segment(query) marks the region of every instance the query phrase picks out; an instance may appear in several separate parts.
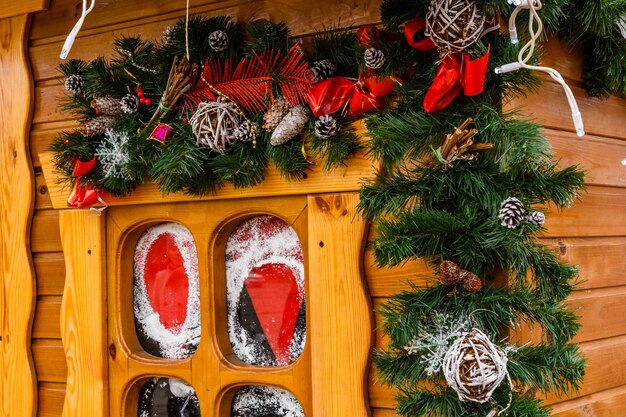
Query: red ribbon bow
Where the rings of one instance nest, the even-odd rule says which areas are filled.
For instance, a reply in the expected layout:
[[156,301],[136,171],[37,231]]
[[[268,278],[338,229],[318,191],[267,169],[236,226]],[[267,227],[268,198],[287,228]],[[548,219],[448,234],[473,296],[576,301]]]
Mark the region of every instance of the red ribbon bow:
[[91,185],[83,185],[82,176],[86,175],[95,166],[96,158],[94,157],[88,161],[83,161],[79,159],[76,160],[72,174],[72,177],[76,178],[72,191],[67,202],[69,207],[87,208],[101,201],[98,191]]
[[394,84],[400,82],[395,77],[389,77],[362,76],[356,82],[344,77],[336,77],[321,81],[311,87],[307,100],[309,105],[312,110],[315,117],[332,114],[347,107],[347,116],[351,117],[359,115],[382,106],[384,102],[384,97],[394,91]]
[[427,37],[423,34],[426,27],[426,18],[418,18],[416,19],[411,19],[405,23],[404,32],[405,39],[406,39],[408,44],[415,49],[422,51],[430,50],[437,47],[430,37]]
[[429,113],[440,111],[446,107],[462,90],[466,96],[475,96],[483,92],[490,52],[490,47],[486,54],[482,57],[472,60],[468,54],[452,54],[448,55],[444,58],[431,86],[424,99],[424,110]]

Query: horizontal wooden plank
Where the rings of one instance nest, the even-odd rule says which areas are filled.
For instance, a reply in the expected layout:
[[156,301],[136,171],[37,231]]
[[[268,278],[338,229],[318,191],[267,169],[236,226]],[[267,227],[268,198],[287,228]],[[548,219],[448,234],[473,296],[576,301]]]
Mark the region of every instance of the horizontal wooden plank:
[[582,71],[581,67],[582,55],[582,50],[579,48],[575,48],[561,41],[555,37],[551,37],[548,41],[541,44],[542,52],[541,61],[541,65],[553,68],[560,72],[563,77],[569,80],[580,82],[582,81]]
[[400,415],[398,414],[393,410],[381,408],[373,408],[372,411],[372,417],[400,417]]
[[547,237],[563,237],[608,236],[626,236],[626,228],[626,188],[603,187],[597,186],[589,186],[581,196],[581,200],[573,203],[571,207],[561,212],[554,210],[546,216]]
[[31,229],[31,249],[33,253],[46,252],[60,252],[61,250],[60,233],[58,219],[58,212],[51,210],[40,210],[34,214]]
[[46,296],[39,298],[36,304],[35,314],[32,332],[32,337],[35,338],[56,339],[61,338],[60,327],[60,320],[61,296]]
[[409,288],[411,283],[418,285],[423,285],[428,279],[432,279],[433,273],[431,269],[425,261],[421,260],[414,260],[408,261],[401,266],[380,268],[376,265],[372,249],[367,247],[364,255],[363,266],[371,297],[386,297]]
[[52,209],[52,202],[49,195],[47,186],[42,172],[35,172],[35,210],[48,209]]
[[20,0],[19,2],[9,1],[4,1],[0,2],[0,19],[4,19],[10,17],[37,12],[44,10],[48,7],[48,0]]
[[75,118],[71,113],[62,111],[61,107],[62,103],[62,99],[66,93],[60,79],[51,85],[36,86],[34,94],[34,109],[32,123],[37,124],[48,122],[58,122],[62,121],[68,123]]
[[65,277],[65,264],[63,254],[59,252],[60,253],[45,253],[35,254],[33,260],[36,273],[37,287],[37,293],[39,296],[52,295],[62,295],[63,293]]
[[553,417],[611,417],[622,416],[625,408],[626,400],[626,386],[621,386],[617,388],[596,393],[573,400],[553,405]]
[[54,382],[65,383],[67,376],[67,366],[61,340],[49,339],[34,339],[32,345],[33,358],[35,366],[37,378],[38,382]]
[[38,389],[38,404],[37,417],[61,417],[65,395],[65,384],[57,383],[40,383]]
[[613,287],[611,288],[579,291],[574,293],[570,298],[570,303],[572,307],[577,309],[577,313],[580,317],[581,330],[573,341],[582,342],[623,335],[626,334],[626,301],[626,287]]
[[[578,105],[584,122],[586,133],[593,135],[603,136],[626,139],[626,124],[622,122],[626,119],[626,99],[613,96],[606,100],[587,96],[582,88],[572,85],[571,88],[577,99]],[[509,106],[514,107],[523,106],[523,112],[532,116],[545,127],[559,130],[563,130],[571,132],[575,131],[571,117],[571,111],[561,85],[551,81],[546,80],[542,85],[537,93],[524,98],[514,100]]]
[[41,167],[41,164],[39,160],[39,154],[45,152],[49,152],[49,147],[53,139],[62,131],[68,131],[80,126],[77,121],[70,120],[66,121],[45,123],[33,126],[35,128],[31,131],[30,142],[30,149],[33,166],[36,169]]
[[587,171],[586,183],[594,185],[600,185],[626,187],[626,170],[621,162],[626,156],[626,141],[610,138],[587,135],[581,139],[575,133],[546,129],[546,134],[554,148],[555,156],[560,159],[559,166],[564,167],[578,164]]

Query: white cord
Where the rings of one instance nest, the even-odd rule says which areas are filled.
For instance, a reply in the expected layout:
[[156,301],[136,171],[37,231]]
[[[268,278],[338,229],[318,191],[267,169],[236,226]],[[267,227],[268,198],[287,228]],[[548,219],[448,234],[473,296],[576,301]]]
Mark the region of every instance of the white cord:
[[511,42],[515,44],[518,43],[517,33],[515,22],[517,16],[522,9],[529,9],[529,21],[528,26],[531,37],[529,41],[520,49],[517,62],[509,63],[495,69],[496,74],[502,74],[508,72],[515,71],[522,68],[546,73],[563,87],[571,109],[573,122],[578,136],[584,136],[585,132],[582,118],[574,94],[561,75],[558,71],[552,68],[543,66],[529,65],[528,61],[532,59],[536,44],[540,37],[543,30],[543,24],[537,12],[542,8],[541,0],[509,0],[509,2],[517,7],[510,16],[509,25],[509,32],[511,36]]
[[189,33],[188,29],[189,21],[189,0],[187,0],[186,5],[186,10],[185,31],[186,52],[187,61],[188,60],[190,59],[189,48]]
[[83,4],[82,13],[80,17],[70,33],[67,38],[63,46],[60,54],[60,58],[64,60],[66,59],[72,47],[77,35],[81,28],[87,15],[92,11],[95,5],[95,0],[91,0],[90,8],[87,8],[87,0],[83,0]]

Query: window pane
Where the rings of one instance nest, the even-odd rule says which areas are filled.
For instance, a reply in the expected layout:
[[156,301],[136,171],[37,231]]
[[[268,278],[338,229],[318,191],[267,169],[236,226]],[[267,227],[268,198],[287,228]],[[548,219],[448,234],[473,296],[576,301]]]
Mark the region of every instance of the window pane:
[[265,386],[244,386],[238,390],[233,399],[231,417],[304,417],[304,412],[300,404],[293,394],[287,391],[278,388]]
[[264,215],[251,218],[238,225],[229,238],[226,247],[226,271],[229,338],[235,355],[247,364],[261,366],[278,366],[287,365],[299,357],[304,347],[306,334],[303,252],[299,238],[293,228],[283,220],[273,216]]
[[200,417],[199,403],[197,397],[193,388],[181,380],[173,378],[150,378],[143,386],[140,390],[138,408],[138,417]]
[[138,338],[143,348],[152,355],[164,358],[184,358],[193,354],[197,348],[200,337],[200,324],[198,264],[196,249],[192,234],[183,226],[173,223],[164,223],[152,227],[142,234],[136,246],[134,258],[134,312]]

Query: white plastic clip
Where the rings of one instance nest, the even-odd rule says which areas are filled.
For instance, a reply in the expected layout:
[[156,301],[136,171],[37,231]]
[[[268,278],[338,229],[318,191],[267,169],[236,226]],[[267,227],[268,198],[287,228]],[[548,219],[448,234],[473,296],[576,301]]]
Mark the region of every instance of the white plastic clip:
[[83,0],[83,4],[82,13],[80,17],[70,33],[66,39],[61,51],[60,56],[61,59],[65,60],[69,54],[77,35],[81,28],[87,15],[92,11],[95,5],[95,0],[91,0],[90,8],[87,8],[87,0]]

